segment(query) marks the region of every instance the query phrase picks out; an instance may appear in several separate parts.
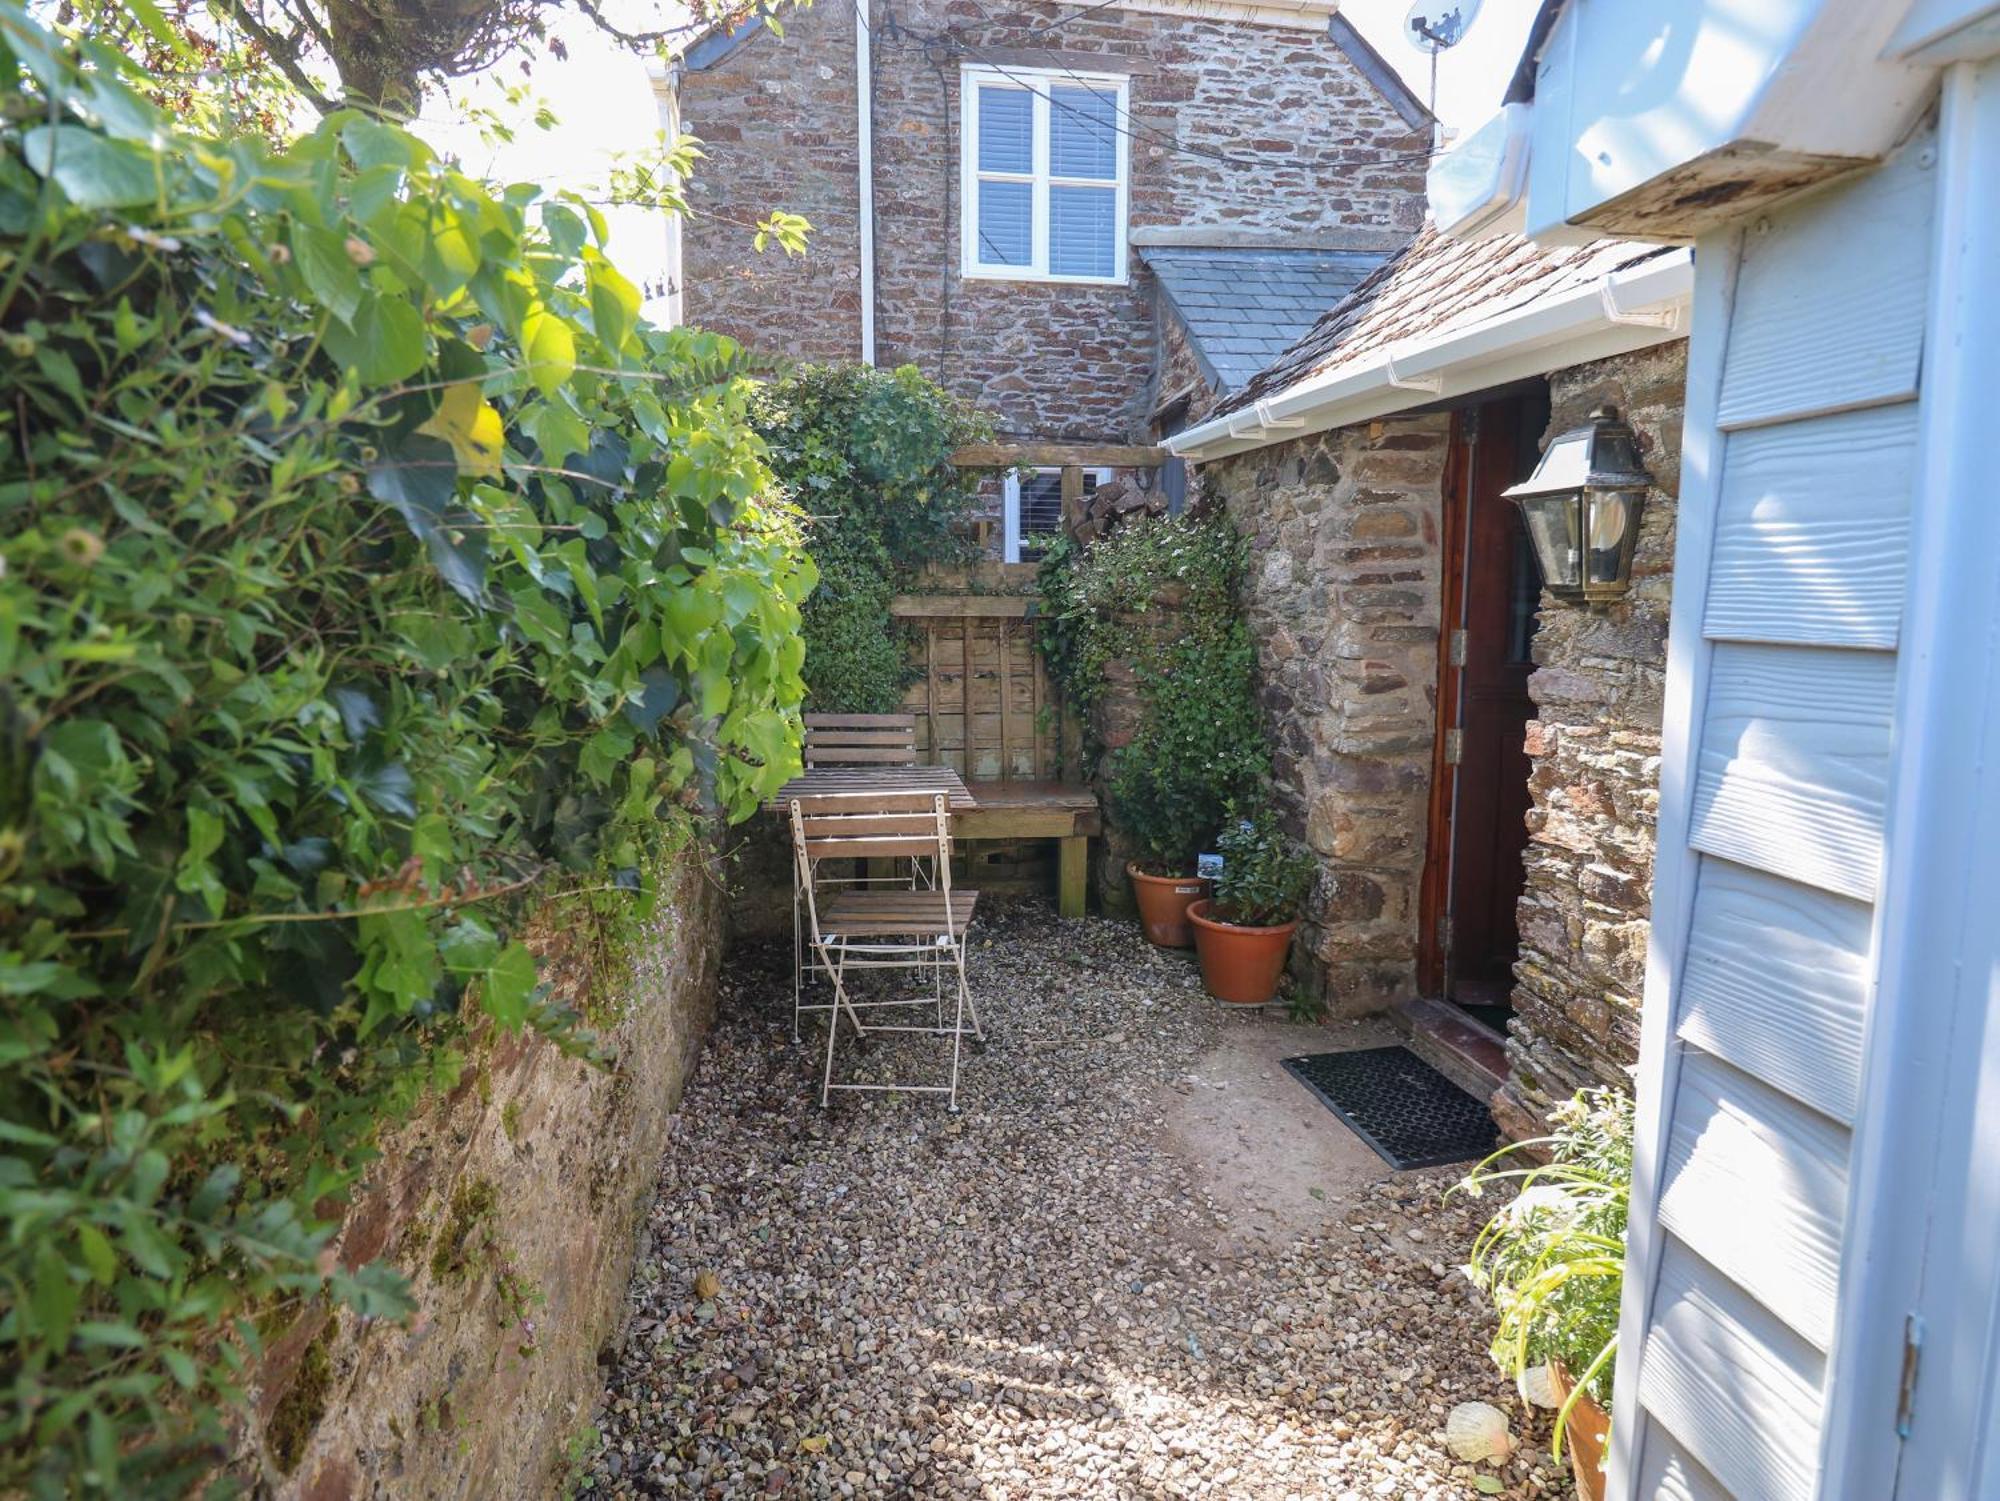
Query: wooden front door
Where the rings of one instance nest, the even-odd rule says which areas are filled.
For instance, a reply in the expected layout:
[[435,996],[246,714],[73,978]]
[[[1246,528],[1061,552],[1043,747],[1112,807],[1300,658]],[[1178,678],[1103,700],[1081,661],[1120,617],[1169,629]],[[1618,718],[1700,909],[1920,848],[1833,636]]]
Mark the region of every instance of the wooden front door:
[[1438,709],[1426,878],[1422,981],[1426,990],[1471,1005],[1506,1005],[1518,943],[1516,909],[1524,883],[1525,818],[1530,806],[1525,728],[1535,709],[1526,689],[1541,581],[1517,509],[1501,493],[1534,466],[1547,400],[1538,393],[1491,402],[1454,413],[1444,496],[1444,577]]

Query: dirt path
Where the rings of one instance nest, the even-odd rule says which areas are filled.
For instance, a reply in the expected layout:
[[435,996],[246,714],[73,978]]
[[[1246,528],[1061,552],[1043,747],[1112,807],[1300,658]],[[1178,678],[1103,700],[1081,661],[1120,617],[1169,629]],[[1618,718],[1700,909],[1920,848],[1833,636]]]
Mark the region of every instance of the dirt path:
[[719,1023],[688,1089],[634,1290],[632,1318],[597,1420],[605,1444],[575,1483],[581,1494],[627,1496],[1087,1497],[1442,1498],[1567,1494],[1536,1433],[1506,1469],[1473,1471],[1444,1452],[1440,1428],[1455,1402],[1512,1398],[1482,1352],[1488,1321],[1455,1267],[1477,1223],[1470,1205],[1439,1201],[1455,1170],[1394,1175],[1277,1066],[1287,1053],[1386,1041],[1376,1024],[1317,1029],[1216,1014],[1184,958],[1152,951],[1128,924],[1094,919],[1059,924],[1044,906],[983,911],[972,976],[998,1036],[985,1055],[968,1059],[958,1118],[933,1099],[816,1101],[816,1050],[790,1042],[787,955],[750,952],[730,961]]

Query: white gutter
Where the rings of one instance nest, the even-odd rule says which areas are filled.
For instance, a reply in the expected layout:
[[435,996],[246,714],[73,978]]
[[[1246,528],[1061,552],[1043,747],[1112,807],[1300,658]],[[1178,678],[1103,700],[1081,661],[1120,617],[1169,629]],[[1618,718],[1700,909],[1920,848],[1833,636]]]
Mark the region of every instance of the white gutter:
[[1692,253],[1684,248],[1474,324],[1406,339],[1318,373],[1248,408],[1216,417],[1163,440],[1174,455],[1201,462],[1471,394],[1511,382],[1685,337],[1693,282]]
[[859,248],[861,361],[870,366],[875,364],[875,238],[872,148],[872,101],[873,85],[870,10],[869,0],[855,0],[856,37],[859,222]]

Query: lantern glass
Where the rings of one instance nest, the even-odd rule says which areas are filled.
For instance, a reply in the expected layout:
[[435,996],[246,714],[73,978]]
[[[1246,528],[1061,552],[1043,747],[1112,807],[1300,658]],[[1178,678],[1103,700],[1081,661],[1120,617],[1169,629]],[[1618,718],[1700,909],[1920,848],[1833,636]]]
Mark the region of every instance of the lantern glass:
[[1521,498],[1519,505],[1540,566],[1545,586],[1560,597],[1571,597],[1583,586],[1578,496],[1574,493],[1555,493]]
[[1628,585],[1644,498],[1643,490],[1587,490],[1584,495],[1588,542],[1585,552],[1583,586],[1585,597],[1593,600],[1619,597]]

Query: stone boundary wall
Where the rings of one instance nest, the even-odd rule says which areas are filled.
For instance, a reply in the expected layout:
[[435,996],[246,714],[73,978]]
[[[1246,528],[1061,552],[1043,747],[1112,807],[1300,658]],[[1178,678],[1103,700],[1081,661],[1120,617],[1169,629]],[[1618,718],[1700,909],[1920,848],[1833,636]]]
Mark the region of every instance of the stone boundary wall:
[[585,1008],[616,1060],[607,1071],[567,1057],[532,1032],[472,1043],[461,1081],[392,1135],[349,1211],[332,1253],[353,1266],[385,1256],[410,1274],[419,1309],[408,1325],[373,1323],[317,1306],[266,1331],[266,1356],[253,1388],[265,1459],[259,1493],[290,1501],[360,1501],[361,1497],[464,1498],[468,1501],[540,1501],[558,1494],[599,1392],[598,1351],[617,1335],[631,1268],[682,1087],[713,1014],[723,903],[698,845],[677,856],[654,917],[624,964],[579,951],[575,928],[545,913],[526,933],[560,992]]
[[1538,713],[1527,729],[1527,749],[1533,761],[1525,889],[1517,910],[1521,939],[1508,1044],[1509,1079],[1493,1100],[1496,1116],[1510,1136],[1542,1134],[1549,1108],[1585,1086],[1627,1086],[1638,1047],[1656,833],[1661,721],[1685,383],[1686,345],[1675,343],[1552,374],[1549,437],[1581,424],[1593,408],[1610,401],[1632,423],[1656,485],[1647,502],[1630,595],[1601,612],[1543,604],[1533,654],[1537,667],[1528,684]]
[[1258,649],[1261,692],[1273,741],[1275,782],[1289,822],[1321,858],[1321,873],[1292,959],[1298,978],[1342,1016],[1375,1010],[1416,994],[1418,895],[1424,860],[1440,605],[1440,489],[1448,437],[1448,416],[1431,413],[1336,430],[1209,463],[1198,471],[1205,495],[1219,497],[1252,548],[1244,601]]

